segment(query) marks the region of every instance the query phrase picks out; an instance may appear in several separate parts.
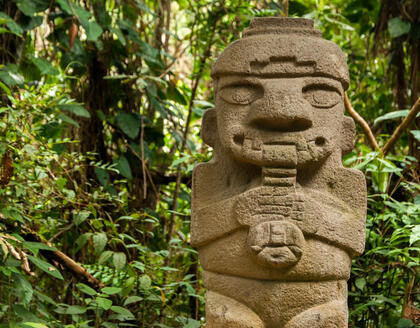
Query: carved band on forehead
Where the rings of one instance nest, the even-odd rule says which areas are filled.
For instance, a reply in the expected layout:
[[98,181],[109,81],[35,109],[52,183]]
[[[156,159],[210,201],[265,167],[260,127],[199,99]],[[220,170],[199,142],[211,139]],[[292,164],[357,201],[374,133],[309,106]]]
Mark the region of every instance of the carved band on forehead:
[[293,18],[265,17],[263,18],[254,18],[251,22],[249,28],[244,31],[243,37],[247,37],[252,35],[261,34],[298,34],[318,37],[322,37],[322,31],[314,29],[314,23],[312,19]]
[[[216,79],[221,76],[233,74],[240,75],[260,75],[270,77],[317,76],[331,77],[341,82],[345,91],[348,87],[349,79],[345,55],[338,46],[334,43],[314,35],[305,35],[297,33],[289,33],[291,28],[285,28],[286,25],[290,25],[290,21],[284,26],[283,22],[284,18],[275,18],[266,24],[257,24],[259,32],[238,40],[227,47],[213,66],[212,77]],[[305,20],[303,27],[297,30],[308,30],[309,23]],[[268,32],[274,28],[277,33]],[[251,22],[251,30],[256,29]],[[298,25],[293,19],[293,24]]]

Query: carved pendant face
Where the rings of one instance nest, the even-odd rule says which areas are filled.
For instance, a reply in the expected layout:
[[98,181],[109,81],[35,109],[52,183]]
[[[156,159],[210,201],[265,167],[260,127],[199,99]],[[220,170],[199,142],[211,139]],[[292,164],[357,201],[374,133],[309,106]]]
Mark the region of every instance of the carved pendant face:
[[255,259],[257,263],[267,267],[273,267],[279,269],[283,269],[296,264],[301,258],[303,249],[304,237],[300,229],[292,223],[285,221],[267,221],[259,224],[251,228],[248,237],[248,242],[251,248],[255,253],[256,257]]

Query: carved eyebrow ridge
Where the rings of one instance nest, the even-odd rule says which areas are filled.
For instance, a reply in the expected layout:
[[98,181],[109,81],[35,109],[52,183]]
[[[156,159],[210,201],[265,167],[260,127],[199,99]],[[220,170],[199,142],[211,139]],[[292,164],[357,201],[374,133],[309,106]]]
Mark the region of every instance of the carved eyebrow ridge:
[[304,92],[310,90],[321,88],[332,91],[336,91],[337,92],[341,95],[342,94],[341,90],[334,85],[323,82],[311,82],[313,83],[309,83],[302,88],[303,93]]
[[309,73],[289,72],[261,73],[262,74],[232,72],[227,72],[219,75],[215,81],[215,87],[219,90],[227,85],[235,84],[232,81],[239,80],[243,83],[240,84],[246,84],[248,82],[253,85],[262,85],[259,81],[261,79],[289,78],[307,77],[310,78],[328,78],[326,79],[337,81],[340,86],[344,89],[344,87],[341,82],[337,77],[319,72],[308,74]]
[[236,77],[232,77],[232,81],[222,81],[224,82],[219,81],[217,88],[220,90],[226,87],[242,86],[243,87],[262,87],[262,83],[260,82],[258,78],[254,77],[245,78],[236,79]]

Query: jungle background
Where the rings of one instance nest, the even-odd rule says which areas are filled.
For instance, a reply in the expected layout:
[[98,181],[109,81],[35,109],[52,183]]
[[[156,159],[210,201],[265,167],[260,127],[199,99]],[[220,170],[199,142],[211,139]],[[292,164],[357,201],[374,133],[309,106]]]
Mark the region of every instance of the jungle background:
[[0,0],[0,327],[175,327],[196,328],[204,325],[204,293],[196,251],[189,244],[191,173],[195,163],[210,160],[212,152],[200,139],[201,118],[205,110],[213,106],[212,84],[209,74],[211,65],[227,44],[237,39],[255,16],[284,16],[313,18],[324,37],[337,43],[348,56],[351,84],[348,94],[347,113],[356,118],[358,133],[354,151],[343,159],[344,165],[363,170],[368,186],[367,244],[364,256],[354,259],[349,287],[350,327],[419,327],[420,173],[420,104],[415,102],[420,95],[420,0],[311,0],[279,1],[205,0]]

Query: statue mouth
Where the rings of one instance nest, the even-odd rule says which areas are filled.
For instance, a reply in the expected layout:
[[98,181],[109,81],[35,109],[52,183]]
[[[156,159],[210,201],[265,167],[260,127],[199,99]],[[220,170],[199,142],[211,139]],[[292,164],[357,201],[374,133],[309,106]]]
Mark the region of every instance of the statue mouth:
[[268,166],[290,168],[295,168],[302,164],[312,161],[316,161],[327,156],[331,153],[330,144],[326,138],[320,135],[313,137],[305,136],[302,132],[290,134],[280,134],[266,136],[262,136],[254,131],[247,133],[240,131],[236,131],[232,136],[232,149],[235,157],[260,166]]

